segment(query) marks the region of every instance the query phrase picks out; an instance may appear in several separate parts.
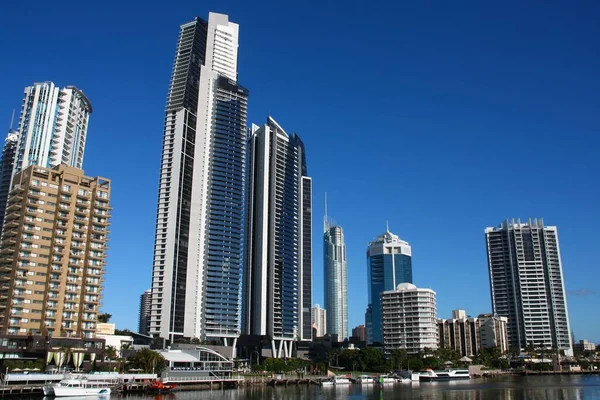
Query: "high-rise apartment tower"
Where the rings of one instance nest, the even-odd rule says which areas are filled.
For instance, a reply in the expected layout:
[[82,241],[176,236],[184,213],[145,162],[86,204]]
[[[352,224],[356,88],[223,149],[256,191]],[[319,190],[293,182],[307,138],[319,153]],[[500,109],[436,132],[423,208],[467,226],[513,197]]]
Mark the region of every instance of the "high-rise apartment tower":
[[138,333],[145,335],[148,335],[148,330],[150,314],[151,306],[151,289],[147,289],[140,297],[140,308],[139,312]]
[[328,311],[327,326],[327,332],[331,335],[337,335],[339,342],[348,337],[348,308],[347,285],[347,267],[346,250],[343,229],[327,216],[327,204],[325,204],[324,232],[323,239],[324,294],[325,307]]
[[227,15],[210,13],[208,21],[198,18],[181,26],[167,102],[160,176],[154,251],[151,310],[149,333],[172,341],[175,337],[198,338],[202,340],[221,340],[224,345],[234,345],[239,335],[244,192],[245,180],[246,124],[248,91],[237,83],[238,24],[229,22]]
[[14,174],[31,165],[36,165],[49,168],[62,164],[81,169],[82,165],[89,121],[89,117],[92,112],[92,105],[82,91],[73,86],[68,86],[62,89],[57,87],[51,82],[42,82],[25,88],[23,101],[16,131],[10,130],[5,142],[2,155],[0,183],[0,228],[1,230],[10,183]]
[[381,292],[380,296],[382,317],[382,336],[385,355],[390,355],[393,350],[401,349],[410,354],[417,354],[426,348],[437,349],[438,343],[436,294],[432,289],[419,288],[409,283],[401,283],[394,290]]
[[326,309],[321,308],[319,304],[316,304],[311,311],[311,315],[312,325],[315,330],[316,328],[316,337],[323,337],[327,332],[327,313]]
[[412,283],[412,272],[411,249],[410,245],[388,230],[369,245],[367,252],[368,292],[369,309],[366,315],[366,319],[367,333],[367,344],[382,343],[382,330],[380,294],[385,291],[393,291],[401,283]]
[[14,162],[18,140],[18,132],[11,129],[8,134],[5,140],[2,152],[2,157],[0,161],[0,232],[2,231],[7,201],[13,174]]
[[37,166],[29,166],[14,176],[6,210],[5,224],[0,249],[0,332],[12,335],[47,335],[53,337],[82,337],[93,338],[95,334],[101,297],[108,229],[111,208],[109,204],[111,188],[110,179],[86,177],[81,169],[60,165],[51,169]]
[[81,90],[73,86],[67,86],[61,89],[57,87],[51,82],[42,82],[25,88],[25,94],[18,125],[19,141],[14,166],[14,174],[30,165],[38,165],[44,167],[52,167],[63,164],[81,169],[82,165],[87,134],[89,117],[92,112],[91,103]]
[[311,310],[312,304],[312,237],[311,233],[312,213],[312,179],[308,177],[304,145],[297,134],[288,135],[274,119],[269,117],[266,124],[261,127],[253,126],[248,146],[248,179],[246,219],[246,238],[244,267],[243,333],[251,335],[266,335],[270,339],[274,357],[290,357],[293,340],[312,340]]
[[542,219],[529,220],[523,223],[519,220],[504,221],[498,228],[485,228],[493,313],[508,318],[508,331],[510,347],[523,349],[529,345],[550,348],[555,347],[569,355],[573,352],[570,333],[570,328],[557,229],[555,226],[545,226]]

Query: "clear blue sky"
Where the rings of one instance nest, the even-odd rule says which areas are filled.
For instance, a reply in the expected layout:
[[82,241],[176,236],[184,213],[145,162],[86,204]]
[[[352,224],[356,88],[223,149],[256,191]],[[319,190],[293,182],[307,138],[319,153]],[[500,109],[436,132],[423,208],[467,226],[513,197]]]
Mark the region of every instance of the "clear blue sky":
[[596,2],[556,2],[550,6],[532,2],[407,2],[377,1],[229,2],[66,1],[54,2],[35,0],[26,4],[12,0],[2,5],[0,31],[0,123],[8,129],[12,109],[20,107],[23,87],[36,81],[51,80],[61,86],[75,84],[89,96],[93,106],[84,165],[87,174],[113,178],[113,220],[103,305],[120,328],[137,329],[139,295],[150,285],[157,192],[164,109],[179,25],[211,11],[226,13],[240,25],[239,81],[250,89],[249,122],[262,123],[270,112],[289,132],[298,132],[307,147],[309,171],[314,180],[314,303],[322,303],[322,223],[324,191],[328,192],[330,213],[345,229],[348,252],[350,327],[363,323],[367,299],[366,244],[384,231],[387,220],[391,230],[412,244],[414,283],[437,290],[439,317],[449,317],[452,309],[463,308],[473,315],[491,310],[483,228],[499,224],[505,218],[543,217],[548,225],[558,225],[572,327],[577,337],[600,341],[597,283],[600,277],[598,265],[599,187],[598,147],[600,143],[600,9]]

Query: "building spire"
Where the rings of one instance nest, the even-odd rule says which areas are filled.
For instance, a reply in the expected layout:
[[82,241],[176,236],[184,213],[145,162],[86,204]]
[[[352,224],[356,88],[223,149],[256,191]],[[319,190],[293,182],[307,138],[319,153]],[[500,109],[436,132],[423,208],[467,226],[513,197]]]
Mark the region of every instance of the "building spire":
[[324,215],[324,231],[325,233],[328,229],[328,219],[327,200],[327,192],[325,192],[325,197],[324,204],[325,208]]
[[390,232],[389,229],[389,224],[387,220],[386,223],[386,232],[389,233]]
[[9,131],[13,131],[13,126],[15,113],[15,109],[13,109],[11,119],[9,130]]

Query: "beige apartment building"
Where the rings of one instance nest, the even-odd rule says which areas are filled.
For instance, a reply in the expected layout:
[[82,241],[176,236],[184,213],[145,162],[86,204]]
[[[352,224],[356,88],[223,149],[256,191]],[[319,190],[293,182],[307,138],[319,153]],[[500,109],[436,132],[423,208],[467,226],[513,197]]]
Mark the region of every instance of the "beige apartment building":
[[7,203],[5,223],[0,246],[0,333],[10,335],[40,335],[54,337],[78,337],[93,338],[96,332],[98,311],[101,297],[110,213],[110,180],[99,177],[85,177],[82,170],[64,165],[51,168],[31,166],[15,175]]
[[463,356],[471,357],[478,354],[482,348],[490,348],[497,347],[499,351],[503,354],[507,353],[509,349],[508,335],[507,330],[508,319],[490,314],[482,314],[474,318],[467,316],[466,310],[452,310],[452,319],[438,319],[439,343],[439,347],[451,348]]

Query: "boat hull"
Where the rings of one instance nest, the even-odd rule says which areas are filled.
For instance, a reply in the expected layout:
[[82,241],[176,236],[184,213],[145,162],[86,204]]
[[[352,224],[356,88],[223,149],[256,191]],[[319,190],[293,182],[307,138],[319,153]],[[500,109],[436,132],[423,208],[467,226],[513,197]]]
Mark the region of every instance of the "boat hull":
[[53,387],[53,395],[56,397],[70,397],[93,396],[108,396],[111,392],[111,388],[94,388],[72,387]]
[[423,382],[446,381],[461,380],[468,380],[471,378],[468,376],[434,376],[436,377],[428,376],[421,376],[420,375],[419,380]]

